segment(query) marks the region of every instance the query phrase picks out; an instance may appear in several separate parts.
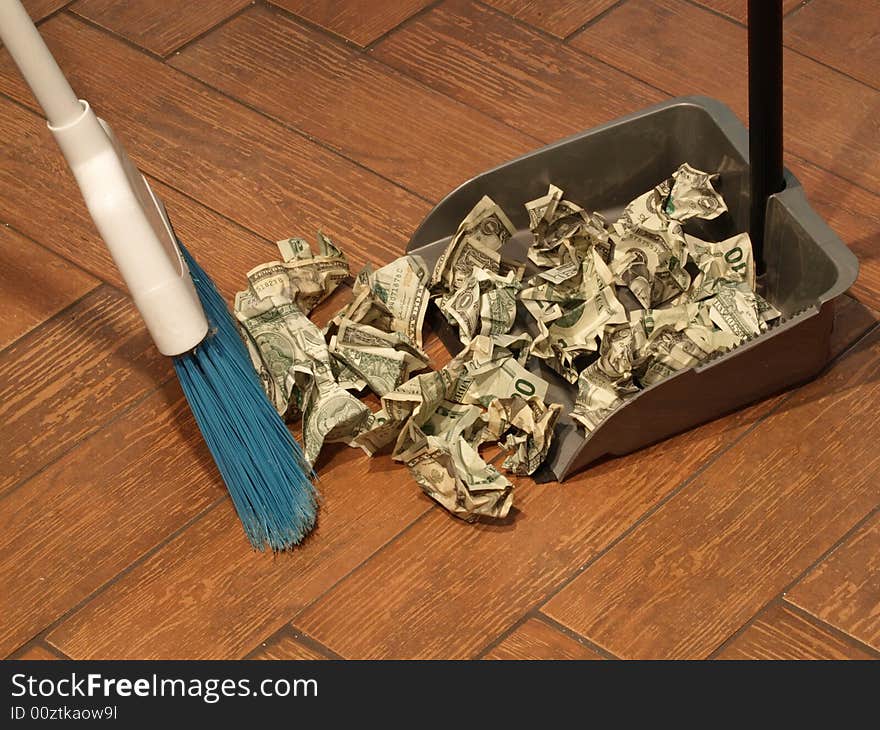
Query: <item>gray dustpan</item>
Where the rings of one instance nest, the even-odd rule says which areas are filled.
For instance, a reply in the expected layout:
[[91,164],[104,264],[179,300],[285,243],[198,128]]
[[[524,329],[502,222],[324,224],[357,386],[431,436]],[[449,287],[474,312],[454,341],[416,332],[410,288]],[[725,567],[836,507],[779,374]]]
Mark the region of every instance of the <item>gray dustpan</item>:
[[[749,87],[752,136],[726,105],[706,97],[679,97],[539,149],[486,172],[464,183],[435,207],[412,236],[406,251],[420,254],[431,268],[463,219],[483,195],[488,195],[508,214],[517,230],[502,253],[508,259],[524,260],[532,238],[523,204],[546,193],[550,182],[563,189],[569,199],[614,221],[628,202],[665,179],[684,161],[702,170],[721,172],[719,189],[731,213],[691,229],[698,236],[717,241],[749,229],[753,242],[762,293],[783,315],[766,333],[641,391],[587,435],[565,415],[573,406],[577,389],[533,357],[528,366],[550,383],[547,400],[564,406],[553,447],[540,477],[562,479],[605,455],[626,454],[814,377],[829,361],[834,299],[854,284],[858,269],[857,259],[809,205],[799,181],[782,166],[782,131],[781,2],[751,0],[749,7]],[[451,352],[461,348],[457,333],[439,315],[431,322]],[[514,326],[525,330],[533,325],[522,315]]]

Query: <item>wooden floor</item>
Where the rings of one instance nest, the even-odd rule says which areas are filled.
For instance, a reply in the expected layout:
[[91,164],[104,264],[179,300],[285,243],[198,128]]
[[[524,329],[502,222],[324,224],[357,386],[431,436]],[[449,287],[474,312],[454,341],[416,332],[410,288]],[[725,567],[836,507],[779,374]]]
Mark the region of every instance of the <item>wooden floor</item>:
[[[518,480],[516,518],[507,526],[469,525],[454,519],[421,494],[400,465],[340,446],[320,462],[323,507],[318,528],[302,548],[277,556],[252,553],[168,362],[156,353],[121,285],[51,137],[4,51],[0,59],[0,392],[0,655],[36,658],[880,658],[880,328],[880,6],[872,0],[785,0],[786,163],[802,181],[814,206],[860,258],[860,278],[836,310],[833,366],[814,382],[625,458],[609,460],[562,485]],[[448,190],[481,170],[545,143],[679,94],[702,93],[722,99],[745,119],[745,0],[304,0],[172,2],[168,0],[25,0],[75,87],[110,122],[166,202],[179,234],[229,297],[243,285],[245,270],[274,256],[272,240],[324,230],[348,252],[355,271],[399,256],[419,221]]]

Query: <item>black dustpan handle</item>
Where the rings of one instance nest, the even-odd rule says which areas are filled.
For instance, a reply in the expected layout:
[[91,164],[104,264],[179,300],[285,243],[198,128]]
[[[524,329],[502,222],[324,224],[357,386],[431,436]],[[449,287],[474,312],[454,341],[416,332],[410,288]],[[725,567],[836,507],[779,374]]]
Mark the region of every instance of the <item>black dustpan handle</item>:
[[783,160],[783,76],[782,43],[782,0],[748,0],[748,48],[751,199],[750,233],[758,273],[764,272],[763,250],[766,206],[768,197],[784,189]]

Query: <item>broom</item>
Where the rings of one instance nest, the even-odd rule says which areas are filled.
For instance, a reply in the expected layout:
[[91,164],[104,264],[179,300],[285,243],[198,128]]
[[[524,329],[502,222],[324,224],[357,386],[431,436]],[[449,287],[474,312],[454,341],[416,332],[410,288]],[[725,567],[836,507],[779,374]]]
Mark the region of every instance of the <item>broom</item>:
[[128,157],[108,126],[94,114],[87,102],[78,100],[19,0],[0,0],[0,37],[47,116],[48,124],[78,183],[95,224],[105,242],[156,345],[162,354],[172,357],[176,373],[197,422],[225,482],[250,543],[259,549],[283,550],[301,541],[315,523],[316,496],[302,452],[264,393],[234,321],[212,281],[175,237],[162,205]]

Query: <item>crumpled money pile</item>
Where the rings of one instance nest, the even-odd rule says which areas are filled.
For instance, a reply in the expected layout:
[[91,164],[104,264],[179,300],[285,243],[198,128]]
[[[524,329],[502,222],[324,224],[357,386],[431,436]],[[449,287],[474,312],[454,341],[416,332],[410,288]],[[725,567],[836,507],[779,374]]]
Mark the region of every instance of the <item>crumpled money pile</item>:
[[728,210],[712,184],[713,176],[683,163],[670,178],[628,204],[620,218],[610,226],[596,213],[591,214],[563,198],[563,191],[551,185],[547,195],[526,204],[534,240],[527,257],[539,267],[548,267],[531,278],[519,297],[539,328],[530,352],[577,387],[579,393],[571,416],[589,432],[638,391],[765,331],[779,312],[755,292],[755,269],[749,235],[744,233],[720,242],[707,242],[684,232],[682,224],[690,219],[712,220]]
[[[423,491],[461,518],[506,517],[513,502],[513,484],[478,454],[482,444],[499,443],[508,454],[501,466],[513,474],[533,474],[547,454],[561,406],[544,404],[548,383],[523,367],[532,338],[505,334],[514,322],[488,327],[493,337],[475,333],[468,346],[440,371],[428,372],[429,358],[422,348],[423,323],[430,298],[431,273],[419,256],[404,256],[375,271],[368,267],[355,279],[351,301],[321,330],[307,318],[308,313],[347,277],[349,269],[344,254],[319,232],[317,255],[302,238],[277,242],[282,259],[261,265],[247,273],[249,287],[236,295],[234,308],[255,366],[275,408],[289,419],[302,416],[304,454],[313,465],[324,443],[342,442],[373,455],[390,445],[393,459],[404,462]],[[381,398],[381,408],[374,413],[352,394],[369,390]],[[495,311],[516,311],[514,298],[500,307],[490,307],[484,320],[488,323]]]
[[[525,367],[531,357],[541,361],[578,389],[571,417],[589,432],[638,391],[762,332],[779,313],[755,292],[755,269],[747,233],[719,242],[704,241],[685,233],[681,224],[692,218],[713,219],[728,210],[712,184],[713,176],[684,164],[668,179],[630,203],[614,224],[566,199],[562,190],[551,185],[546,195],[525,205],[534,239],[527,255],[531,275],[524,281],[527,262],[506,260],[505,245],[516,231],[508,216],[488,197],[479,200],[431,270],[418,255],[406,255],[374,271],[368,266],[356,277],[350,302],[321,330],[306,315],[349,275],[346,256],[319,232],[316,255],[302,238],[278,242],[282,260],[266,263],[247,273],[249,287],[236,295],[234,310],[267,393],[279,412],[289,418],[302,415],[305,456],[314,465],[324,443],[342,442],[373,455],[390,446],[392,458],[405,464],[423,491],[460,518],[506,517],[513,502],[513,484],[478,452],[485,443],[499,443],[506,455],[501,467],[512,474],[532,475],[547,456],[562,406],[545,403],[549,382]],[[440,370],[432,370],[423,346],[423,324],[428,306],[436,306],[457,331],[464,349]],[[518,312],[527,312],[534,321],[533,333],[514,330]],[[374,412],[354,395],[367,391],[377,394],[382,406]]]

